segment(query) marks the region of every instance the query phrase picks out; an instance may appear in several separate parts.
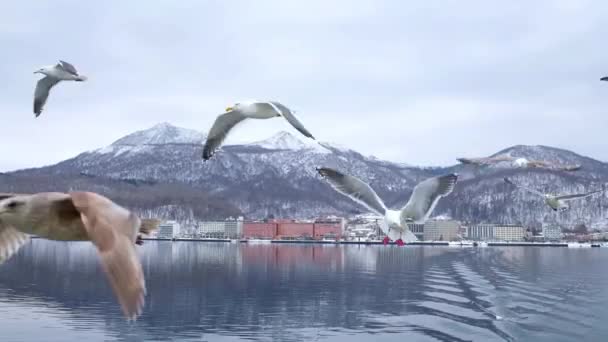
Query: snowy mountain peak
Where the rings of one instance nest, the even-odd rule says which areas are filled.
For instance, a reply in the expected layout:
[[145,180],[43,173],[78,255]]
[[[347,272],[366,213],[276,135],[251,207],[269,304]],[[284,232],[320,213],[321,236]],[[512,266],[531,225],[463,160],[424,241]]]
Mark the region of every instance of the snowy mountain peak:
[[266,149],[277,150],[314,150],[320,153],[331,153],[330,151],[320,145],[314,140],[306,138],[301,139],[286,131],[282,131],[267,139],[249,144],[262,147]]
[[178,127],[166,122],[163,122],[144,130],[134,132],[114,142],[111,146],[134,146],[151,145],[174,144],[201,144],[205,135],[202,133],[194,130]]

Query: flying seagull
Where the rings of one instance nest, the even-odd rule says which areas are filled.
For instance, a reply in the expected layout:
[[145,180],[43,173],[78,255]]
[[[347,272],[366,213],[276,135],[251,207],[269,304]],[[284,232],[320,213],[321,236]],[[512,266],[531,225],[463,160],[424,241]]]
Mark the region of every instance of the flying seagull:
[[533,194],[540,196],[544,198],[544,202],[554,211],[564,211],[569,209],[569,206],[566,202],[571,200],[583,198],[593,195],[593,194],[602,192],[604,190],[598,190],[586,193],[578,194],[557,195],[551,194],[545,194],[535,190],[513,183],[509,178],[505,177],[504,180],[507,183],[511,185],[524,190]]
[[425,223],[441,197],[446,196],[452,192],[459,176],[455,173],[429,178],[416,185],[408,202],[401,210],[394,210],[388,209],[380,198],[368,184],[357,178],[329,168],[317,168],[317,172],[337,191],[347,196],[385,218],[381,227],[387,236],[401,246],[404,240],[409,242],[418,240],[408,228],[408,223]]
[[282,116],[293,126],[306,137],[315,139],[313,136],[296,117],[292,111],[281,103],[274,101],[263,102],[259,101],[237,103],[233,106],[226,107],[226,112],[218,116],[210,130],[205,143],[202,156],[203,160],[208,160],[220,146],[232,128],[242,121],[248,118],[257,119],[267,119]]
[[572,165],[562,165],[546,161],[536,160],[529,160],[525,158],[519,158],[506,155],[499,155],[499,156],[480,158],[456,158],[461,163],[467,165],[486,166],[496,164],[503,162],[509,162],[513,167],[520,168],[541,168],[566,171],[575,171],[580,170],[581,166],[580,164]]
[[51,240],[72,241],[91,241],[97,247],[103,268],[127,319],[135,319],[142,311],[146,291],[143,271],[135,249],[135,244],[140,234],[148,234],[158,227],[159,221],[152,219],[141,219],[133,213],[98,194],[89,192],[72,192],[68,193],[49,192],[33,194],[0,194],[0,263],[8,259],[22,246],[29,241],[29,233]]
[[58,64],[50,66],[45,66],[34,72],[34,73],[39,73],[45,75],[45,76],[37,82],[34,97],[34,111],[35,117],[39,117],[42,112],[52,87],[53,87],[61,81],[77,81],[79,82],[86,81],[87,77],[79,74],[73,65],[67,62],[60,60]]

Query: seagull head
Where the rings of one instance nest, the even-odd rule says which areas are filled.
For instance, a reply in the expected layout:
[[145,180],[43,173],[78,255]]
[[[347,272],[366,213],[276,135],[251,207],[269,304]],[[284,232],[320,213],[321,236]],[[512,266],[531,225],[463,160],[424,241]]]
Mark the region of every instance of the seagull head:
[[18,196],[14,196],[0,201],[0,222],[5,222],[9,224],[14,224],[18,222],[20,217],[24,215],[26,205],[26,201]]
[[43,67],[34,72],[34,74],[39,73],[44,75],[48,75],[48,74],[50,71],[48,67]]

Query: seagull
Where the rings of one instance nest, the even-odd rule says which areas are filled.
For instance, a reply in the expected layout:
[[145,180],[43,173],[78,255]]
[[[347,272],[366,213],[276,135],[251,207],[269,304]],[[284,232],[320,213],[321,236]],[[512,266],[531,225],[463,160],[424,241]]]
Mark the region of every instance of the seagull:
[[231,129],[239,123],[247,118],[258,119],[267,119],[282,116],[294,127],[305,136],[314,140],[313,136],[296,117],[292,111],[281,103],[274,101],[263,102],[259,101],[253,101],[249,102],[237,103],[226,108],[226,112],[218,116],[210,130],[205,143],[202,156],[203,160],[209,160],[225,139]]
[[580,164],[572,165],[560,165],[546,161],[536,160],[529,160],[525,158],[519,158],[506,155],[502,155],[498,156],[481,158],[456,158],[461,163],[467,165],[485,166],[505,162],[510,162],[513,167],[520,168],[541,168],[568,171],[575,171],[580,170],[581,166]]
[[368,208],[378,214],[385,217],[381,228],[388,238],[395,241],[399,247],[403,245],[403,239],[407,242],[417,241],[416,237],[408,228],[409,223],[423,223],[427,220],[440,198],[446,196],[452,192],[457,181],[458,175],[454,173],[426,179],[415,186],[408,202],[401,210],[394,210],[388,209],[380,198],[368,184],[357,178],[329,168],[317,168],[317,172],[337,191]]
[[34,97],[34,111],[35,117],[39,117],[42,112],[52,87],[53,87],[61,81],[75,81],[82,82],[87,80],[87,77],[79,74],[73,65],[67,62],[60,60],[58,64],[50,66],[45,66],[34,72],[34,74],[39,73],[45,75],[45,76],[37,82]]
[[47,192],[34,194],[0,194],[0,264],[8,259],[29,241],[29,234],[52,240],[69,241],[90,241],[97,247],[103,268],[127,319],[136,319],[143,309],[146,290],[143,271],[135,249],[138,234],[148,234],[158,227],[159,221],[154,219],[141,219],[131,212],[99,194],[88,192],[72,192],[68,193]]
[[551,194],[545,194],[535,190],[513,183],[509,178],[505,177],[504,181],[509,184],[544,198],[544,202],[554,211],[564,211],[569,209],[569,206],[566,202],[571,200],[583,198],[593,195],[593,194],[603,192],[603,190],[598,190],[586,193],[578,194],[557,195]]

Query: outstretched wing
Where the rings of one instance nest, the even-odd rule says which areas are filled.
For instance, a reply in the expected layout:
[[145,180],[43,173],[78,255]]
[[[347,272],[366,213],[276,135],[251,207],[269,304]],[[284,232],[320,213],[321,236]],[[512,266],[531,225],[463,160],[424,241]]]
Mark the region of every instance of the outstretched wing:
[[546,195],[542,193],[533,189],[518,185],[512,182],[509,178],[505,177],[504,180],[507,183],[511,185],[529,192],[543,197]]
[[71,64],[67,62],[63,61],[60,60],[60,62],[58,65],[65,71],[75,76],[78,76],[78,73],[75,67]]
[[314,137],[304,126],[297,118],[293,112],[288,108],[282,104],[278,102],[274,101],[269,102],[276,107],[280,112],[285,119],[295,128],[301,133],[305,136],[310,138],[315,139]]
[[598,190],[590,192],[579,194],[572,194],[557,196],[556,199],[565,201],[583,198],[588,197],[594,194],[599,193],[604,191],[602,190]]
[[219,115],[210,130],[205,143],[202,156],[203,160],[208,160],[215,152],[226,138],[230,130],[247,117],[237,111],[229,111],[229,112]]
[[19,231],[11,226],[0,222],[0,265],[7,260],[21,248],[25,244],[29,241],[29,235]]
[[81,218],[89,237],[99,251],[103,268],[127,318],[135,318],[140,315],[144,304],[146,290],[143,271],[135,249],[135,242],[141,221],[138,217],[104,197],[91,192],[71,192],[70,194],[75,208],[80,212]]
[[457,158],[458,161],[463,164],[470,164],[482,166],[483,165],[489,165],[505,161],[513,161],[514,159],[513,157],[504,155],[500,155],[502,156],[489,157],[477,158]]
[[358,178],[344,174],[338,171],[328,168],[317,168],[317,172],[337,191],[349,197],[353,200],[363,205],[373,211],[381,215],[384,215],[387,209],[382,201],[370,186]]
[[445,175],[429,178],[416,185],[408,202],[403,208],[401,212],[401,221],[412,221],[416,223],[423,223],[428,218],[441,197],[446,196],[452,192],[458,179],[458,175],[454,173]]
[[51,88],[56,85],[59,81],[59,79],[54,78],[47,76],[43,77],[45,78],[40,79],[37,83],[35,90],[34,99],[34,111],[36,118],[40,115],[48,98]]

